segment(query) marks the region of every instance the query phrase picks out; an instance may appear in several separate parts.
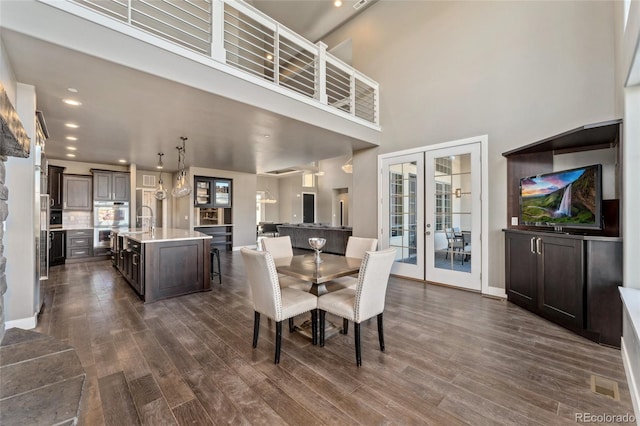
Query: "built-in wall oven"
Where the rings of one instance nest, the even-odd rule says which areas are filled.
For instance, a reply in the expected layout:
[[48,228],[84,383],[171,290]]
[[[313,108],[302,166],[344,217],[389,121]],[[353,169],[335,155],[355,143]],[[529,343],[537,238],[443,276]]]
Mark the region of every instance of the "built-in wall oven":
[[109,254],[111,243],[112,230],[117,229],[128,228],[129,224],[129,202],[116,202],[96,201],[94,204],[94,255]]

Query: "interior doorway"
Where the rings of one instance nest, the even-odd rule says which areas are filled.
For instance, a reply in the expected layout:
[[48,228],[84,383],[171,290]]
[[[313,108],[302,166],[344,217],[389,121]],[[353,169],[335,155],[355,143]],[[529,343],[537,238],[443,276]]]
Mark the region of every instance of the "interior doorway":
[[316,193],[308,193],[302,192],[302,205],[303,223],[315,223],[316,211]]
[[348,188],[336,188],[338,189],[333,189],[332,226],[349,226],[349,197]]

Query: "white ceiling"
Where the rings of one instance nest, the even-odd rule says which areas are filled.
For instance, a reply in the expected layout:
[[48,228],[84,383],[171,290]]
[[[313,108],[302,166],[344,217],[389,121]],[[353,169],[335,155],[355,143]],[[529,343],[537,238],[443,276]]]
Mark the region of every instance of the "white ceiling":
[[[180,144],[179,136],[187,136],[187,165],[255,173],[261,173],[343,155],[348,157],[352,150],[373,146],[356,138],[274,113],[269,110],[252,106],[92,56],[5,28],[1,28],[2,40],[17,81],[35,86],[40,110],[44,113],[50,135],[46,154],[52,158],[116,165],[121,158],[143,169],[154,169],[158,152],[165,152],[164,162],[170,171],[176,168],[177,156],[175,148]],[[316,35],[323,35],[352,15],[353,8],[346,2],[340,9],[334,8],[331,1],[257,1],[257,5],[266,13],[273,13],[280,22],[313,40]],[[60,99],[74,96],[66,90],[70,86],[78,89],[84,105],[75,108],[62,104]],[[339,9],[350,11],[338,19],[322,18]],[[76,158],[66,158],[68,145],[77,147]],[[63,126],[69,121],[81,126],[74,130]],[[64,140],[68,134],[78,138],[77,142]]]

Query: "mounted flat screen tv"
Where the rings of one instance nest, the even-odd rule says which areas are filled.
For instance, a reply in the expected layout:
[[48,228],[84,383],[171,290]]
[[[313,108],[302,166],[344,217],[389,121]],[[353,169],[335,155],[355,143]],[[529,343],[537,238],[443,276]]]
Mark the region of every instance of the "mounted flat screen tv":
[[520,179],[520,224],[534,226],[552,226],[556,228],[581,228],[602,229],[601,213],[602,207],[602,166],[599,164],[527,177]]

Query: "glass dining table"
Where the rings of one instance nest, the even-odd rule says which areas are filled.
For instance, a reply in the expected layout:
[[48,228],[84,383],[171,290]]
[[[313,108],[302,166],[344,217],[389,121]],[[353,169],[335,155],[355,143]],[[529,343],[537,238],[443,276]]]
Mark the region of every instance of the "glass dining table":
[[[310,282],[312,286],[309,292],[317,296],[327,293],[325,283],[338,278],[358,273],[363,259],[348,257],[326,253],[321,253],[320,257],[322,261],[321,263],[316,263],[315,258],[315,254],[310,254],[298,255],[290,257],[274,258],[274,262],[278,273]],[[311,320],[309,319],[300,324],[295,326],[295,330],[301,334],[312,340],[311,325]],[[325,324],[325,339],[337,334],[340,330],[338,326],[327,320]]]

